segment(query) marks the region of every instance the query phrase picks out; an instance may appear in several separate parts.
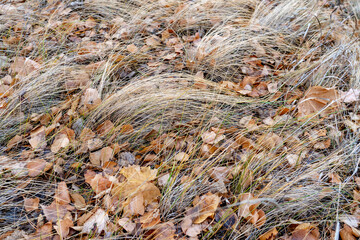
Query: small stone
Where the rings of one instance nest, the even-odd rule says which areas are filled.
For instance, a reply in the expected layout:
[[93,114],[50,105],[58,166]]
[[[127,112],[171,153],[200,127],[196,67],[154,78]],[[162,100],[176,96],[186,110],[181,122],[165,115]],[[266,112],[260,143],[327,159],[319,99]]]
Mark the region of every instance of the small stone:
[[123,152],[119,154],[119,158],[118,161],[119,166],[126,167],[130,165],[131,165],[135,164],[135,160],[136,160],[134,155],[132,153],[128,152]]

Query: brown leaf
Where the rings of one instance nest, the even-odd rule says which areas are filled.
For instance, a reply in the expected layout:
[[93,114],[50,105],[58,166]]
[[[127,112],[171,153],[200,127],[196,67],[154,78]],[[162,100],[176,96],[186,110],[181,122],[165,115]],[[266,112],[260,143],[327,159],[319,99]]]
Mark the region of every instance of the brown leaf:
[[151,228],[153,227],[160,222],[160,213],[159,209],[154,209],[153,211],[147,212],[143,215],[140,218],[140,223],[142,224],[142,228]]
[[131,44],[127,46],[127,50],[131,53],[136,53],[138,51],[138,47],[133,44]]
[[257,141],[259,145],[260,145],[268,149],[271,149],[281,145],[283,143],[282,138],[277,135],[278,134],[272,133],[267,133],[269,134],[265,134],[259,137]]
[[70,202],[70,195],[66,184],[64,181],[59,183],[57,189],[55,191],[55,195],[54,200],[55,198],[56,203],[61,204],[69,204]]
[[325,116],[331,112],[331,108],[337,107],[338,105],[337,103],[333,102],[331,102],[337,100],[339,96],[338,91],[332,88],[326,88],[319,86],[315,86],[313,87],[312,87],[305,93],[303,98],[299,100],[298,107],[298,115],[299,117],[303,117],[307,115],[319,112],[322,109],[329,104],[330,104],[328,109],[322,111],[320,115]]
[[71,198],[73,203],[74,203],[75,208],[79,210],[82,210],[86,208],[86,203],[84,198],[78,193],[70,193]]
[[35,159],[27,163],[28,173],[29,176],[31,177],[35,177],[42,173],[46,166],[47,162],[43,159]]
[[68,211],[67,208],[69,207],[66,205],[61,205],[56,203],[56,201],[53,201],[50,206],[41,205],[41,206],[43,210],[44,214],[48,221],[54,222],[54,223],[61,219],[65,216]]
[[100,174],[96,174],[92,171],[88,170],[85,174],[85,182],[91,185],[92,189],[96,192],[94,193],[98,194],[110,188],[112,183],[112,182],[107,179]]
[[329,178],[329,182],[332,183],[341,184],[342,182],[340,176],[336,173],[330,173],[328,174]]
[[21,78],[28,76],[31,73],[35,71],[40,69],[41,65],[38,63],[28,58],[21,57],[17,57],[14,62],[10,67],[12,73],[17,73],[17,75],[20,79]]
[[198,224],[199,224],[206,220],[206,218],[211,217],[213,217],[218,206],[221,198],[218,196],[209,192],[209,193],[206,194],[200,197],[199,202],[195,205],[199,205],[200,207],[200,212],[199,216],[195,219],[194,219],[193,223]]
[[179,153],[175,155],[174,160],[178,162],[185,162],[189,160],[189,155],[187,153],[183,152],[179,152]]
[[106,232],[109,222],[109,218],[107,213],[102,209],[98,209],[84,224],[83,226],[82,233],[88,233],[96,231],[99,235],[104,229]]
[[227,167],[214,167],[210,169],[209,172],[211,178],[217,181],[221,181],[225,183],[229,183],[232,178],[231,171],[231,169]]
[[44,226],[39,227],[33,235],[34,238],[31,239],[35,239],[48,240],[52,239],[52,222],[48,222],[43,225]]
[[342,240],[356,240],[357,238],[353,235],[353,231],[352,231],[351,227],[350,227],[345,224],[344,226],[345,227],[340,230],[340,236]]
[[59,234],[61,239],[63,239],[67,237],[69,235],[70,231],[70,227],[74,226],[74,224],[72,220],[68,218],[64,218],[66,219],[58,220],[57,222],[57,226],[54,226],[54,228],[58,234]]
[[40,199],[38,198],[25,198],[24,201],[24,207],[27,213],[28,212],[33,211],[33,210],[37,210],[38,208]]
[[84,94],[84,103],[86,107],[90,110],[94,109],[95,108],[101,103],[101,99],[99,94],[97,90],[92,88],[87,88]]
[[61,133],[61,134],[56,135],[56,136],[52,145],[51,146],[51,150],[53,153],[57,153],[61,148],[65,148],[69,145],[70,141],[66,134]]
[[278,233],[277,229],[274,226],[274,228],[261,235],[259,238],[259,240],[275,240]]
[[105,136],[110,133],[110,132],[114,130],[114,124],[109,120],[107,120],[102,123],[102,124],[98,126],[96,130],[99,135],[103,137],[104,136]]
[[94,138],[95,137],[95,133],[90,129],[85,127],[82,131],[79,137],[80,141],[85,142]]
[[45,131],[45,127],[43,126],[40,127],[34,130],[30,133],[30,138],[29,142],[33,149],[38,149],[36,148],[42,149],[46,147]]
[[9,150],[14,147],[18,145],[23,139],[22,136],[17,135],[15,136],[8,142],[7,146],[7,150]]
[[154,239],[157,240],[171,240],[175,239],[175,234],[176,230],[175,225],[171,222],[167,222],[156,226],[156,229],[154,235]]
[[122,218],[117,221],[117,224],[124,228],[128,233],[134,232],[132,231],[135,229],[136,225],[136,223],[132,222],[131,219],[124,217],[126,218]]
[[302,223],[296,227],[292,233],[291,240],[318,240],[320,235],[318,228],[313,225],[309,223]]
[[207,131],[203,133],[202,133],[201,137],[202,137],[203,142],[207,144],[216,144],[222,140],[225,139],[225,136],[221,134],[218,134],[213,131]]

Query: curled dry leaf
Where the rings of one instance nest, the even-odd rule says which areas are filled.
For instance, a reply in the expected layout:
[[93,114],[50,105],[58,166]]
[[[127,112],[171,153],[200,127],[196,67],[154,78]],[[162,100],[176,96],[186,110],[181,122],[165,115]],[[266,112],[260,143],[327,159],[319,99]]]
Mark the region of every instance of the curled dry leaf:
[[102,209],[97,209],[97,211],[85,222],[83,226],[82,233],[86,233],[95,232],[99,234],[103,231],[107,232],[107,227],[109,223],[109,218],[107,213]]
[[136,53],[138,51],[138,47],[133,44],[131,44],[127,46],[127,50],[131,53]]
[[229,183],[232,178],[231,171],[231,169],[227,167],[214,167],[209,170],[209,175],[210,173],[211,178],[217,181],[221,181],[225,183]]
[[41,65],[38,63],[28,58],[21,57],[17,57],[11,65],[10,68],[12,72],[13,73],[17,73],[17,75],[19,78],[23,78],[27,76],[31,73],[35,71],[40,69]]
[[160,213],[159,209],[154,209],[154,210],[147,212],[142,216],[140,218],[140,223],[142,224],[142,228],[151,228],[153,227],[160,222]]
[[179,152],[179,153],[175,155],[174,160],[180,162],[185,162],[189,160],[189,155],[184,152]]
[[359,100],[360,92],[360,90],[358,89],[350,89],[346,92],[339,91],[340,98],[343,102],[348,103],[350,103],[355,102]]
[[303,98],[299,100],[298,107],[298,116],[301,117],[315,113],[316,113],[322,110],[320,114],[321,116],[325,116],[331,112],[331,109],[338,106],[338,102],[337,104],[336,101],[339,97],[338,90],[331,88],[326,88],[319,86],[312,87],[305,93]]
[[46,223],[40,227],[35,230],[37,231],[33,234],[31,239],[35,239],[48,240],[52,239],[53,234],[52,231],[52,226],[53,228],[52,222],[48,222]]
[[259,137],[257,143],[258,141],[258,144],[268,149],[271,149],[281,145],[283,143],[282,138],[277,135],[278,134],[272,133],[267,133],[269,134],[265,134]]
[[33,210],[37,210],[38,208],[40,199],[38,198],[25,198],[24,201],[24,207],[27,213],[28,212],[33,211]]
[[239,201],[244,203],[240,204],[238,212],[238,216],[244,218],[255,226],[258,227],[262,226],[265,223],[266,219],[265,213],[261,210],[255,209],[258,207],[259,203],[256,197],[255,197],[250,193],[244,193],[239,196]]

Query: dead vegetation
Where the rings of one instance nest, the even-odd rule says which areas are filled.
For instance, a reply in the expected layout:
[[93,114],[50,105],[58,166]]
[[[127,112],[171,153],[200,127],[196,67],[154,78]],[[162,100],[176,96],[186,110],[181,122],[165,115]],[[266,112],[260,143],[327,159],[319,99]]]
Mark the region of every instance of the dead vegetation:
[[358,111],[360,90],[359,43],[360,4],[355,0],[334,1],[330,0],[222,0],[187,1],[183,0],[158,1],[136,0],[35,1],[31,0],[0,4],[0,79],[0,235],[2,239],[126,239],[292,239],[355,239],[359,237],[360,209],[359,143],[358,139],[360,118]]

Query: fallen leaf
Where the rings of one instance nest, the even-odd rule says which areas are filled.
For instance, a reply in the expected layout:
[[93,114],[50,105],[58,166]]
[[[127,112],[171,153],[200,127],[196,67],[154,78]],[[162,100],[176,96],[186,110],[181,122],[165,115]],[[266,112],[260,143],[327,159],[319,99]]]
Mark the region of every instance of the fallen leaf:
[[112,182],[107,179],[100,174],[95,174],[93,171],[89,170],[85,173],[85,182],[89,184],[95,192],[97,194],[98,194],[110,188],[112,184]]
[[69,204],[70,202],[70,195],[66,184],[64,181],[59,183],[57,189],[55,191],[55,195],[54,200],[55,198],[56,203],[61,204]]
[[44,159],[35,159],[27,163],[28,173],[29,176],[31,177],[35,177],[41,174],[45,168],[47,163]]
[[154,239],[157,240],[171,240],[175,239],[175,234],[176,230],[175,225],[171,222],[167,222],[155,226],[156,228],[154,235]]
[[343,102],[348,103],[350,103],[355,102],[359,100],[360,92],[360,90],[358,89],[350,89],[346,92],[339,91],[340,98]]
[[138,51],[138,47],[133,44],[131,44],[127,46],[127,50],[131,53],[136,53]]
[[216,144],[222,140],[225,139],[225,136],[221,134],[218,134],[213,131],[207,131],[203,133],[202,133],[201,137],[202,137],[203,142],[207,144]]
[[275,240],[278,233],[277,229],[275,227],[273,228],[260,236],[259,239],[260,240]]
[[33,234],[31,239],[35,239],[48,240],[52,239],[53,234],[52,231],[52,226],[53,228],[52,222],[48,222],[46,223],[40,227],[35,230],[37,231]]
[[17,57],[14,61],[14,62],[10,67],[12,73],[17,73],[17,75],[19,78],[23,78],[27,76],[31,73],[35,71],[40,69],[41,65],[38,63],[28,58],[21,57]]
[[305,240],[303,239],[310,240],[318,240],[320,236],[320,235],[319,231],[317,227],[309,223],[302,223],[296,227],[292,233],[291,240]]
[[61,133],[61,134],[56,135],[56,136],[52,145],[51,146],[51,150],[53,153],[57,153],[61,148],[65,148],[69,145],[70,141],[66,134]]
[[54,228],[58,234],[59,234],[61,239],[63,239],[67,237],[69,235],[70,231],[70,227],[74,226],[74,224],[72,220],[68,218],[64,218],[66,219],[59,220],[58,219],[57,224]]
[[17,135],[15,136],[10,140],[9,141],[7,145],[7,150],[9,150],[14,147],[18,145],[23,139],[22,136]]
[[86,208],[86,203],[84,198],[78,193],[70,193],[71,198],[73,203],[74,203],[75,208],[79,210],[82,210]]
[[[304,97],[299,101],[298,106],[298,116],[301,117],[315,113],[316,113],[322,110],[320,114],[321,116],[325,116],[330,113],[332,108],[339,106],[335,101],[338,99],[339,95],[337,91],[333,88],[326,88],[319,86],[310,87],[306,93],[305,91]],[[322,109],[327,106],[329,107],[323,110]]]
[[136,225],[137,224],[133,222],[128,218],[122,218],[118,220],[117,223],[119,225],[122,227],[129,233],[133,232],[134,228],[135,230]]
[[56,201],[53,201],[49,206],[41,205],[41,206],[43,210],[44,214],[48,221],[50,221],[54,223],[61,219],[65,216],[68,211],[67,208],[69,207],[66,205],[61,205],[56,203]]
[[47,144],[46,145],[45,132],[45,127],[43,126],[40,127],[34,130],[30,133],[30,137],[31,137],[29,141],[30,144],[33,149],[43,149],[45,148]]
[[272,133],[267,133],[269,134],[265,134],[259,137],[257,141],[259,145],[260,145],[268,149],[272,149],[283,144],[282,138],[277,135],[278,134]]
[[84,94],[84,103],[86,107],[90,110],[94,109],[95,108],[101,103],[101,99],[99,94],[97,90],[92,88],[87,88]]
[[98,209],[84,224],[82,229],[82,233],[86,233],[95,232],[99,234],[103,231],[107,231],[107,227],[109,223],[109,218],[107,213],[102,209]]
[[37,210],[38,208],[40,199],[36,197],[37,198],[25,198],[24,201],[24,207],[26,211],[27,212],[34,211],[32,210]]

